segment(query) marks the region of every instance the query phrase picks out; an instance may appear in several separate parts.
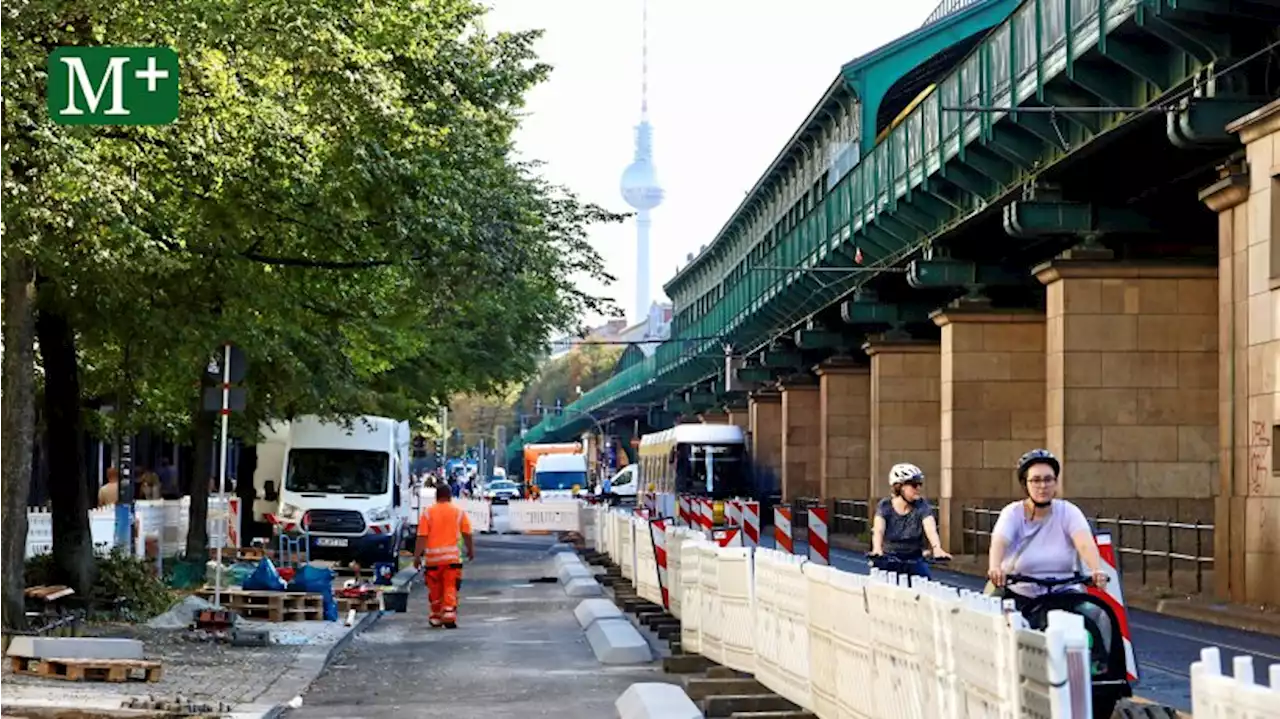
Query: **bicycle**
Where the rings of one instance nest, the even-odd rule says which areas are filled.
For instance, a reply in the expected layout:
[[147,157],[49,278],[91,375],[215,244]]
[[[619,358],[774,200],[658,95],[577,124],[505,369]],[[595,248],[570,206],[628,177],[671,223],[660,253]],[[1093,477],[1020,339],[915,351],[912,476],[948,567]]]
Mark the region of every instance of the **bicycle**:
[[867,553],[866,558],[871,567],[880,570],[907,576],[907,586],[911,586],[911,577],[932,578],[926,571],[921,570],[920,565],[922,561],[926,567],[949,562],[950,558],[937,558],[930,556],[924,556],[908,558],[895,554],[873,554]]

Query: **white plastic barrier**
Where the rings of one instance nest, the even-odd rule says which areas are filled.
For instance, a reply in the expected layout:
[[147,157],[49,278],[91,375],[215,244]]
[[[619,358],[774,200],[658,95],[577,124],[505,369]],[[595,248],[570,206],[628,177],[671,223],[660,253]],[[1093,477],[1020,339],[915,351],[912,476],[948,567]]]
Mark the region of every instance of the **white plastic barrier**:
[[[872,576],[855,575],[774,550],[719,547],[696,531],[671,527],[666,532],[671,612],[680,618],[682,647],[737,670],[751,673],[769,689],[823,718],[1016,719],[1083,719],[1089,715],[1088,640],[1081,616],[1052,611],[1048,632],[1029,631],[1020,615],[1008,612],[999,600],[916,578],[909,588],[901,577],[876,571]],[[607,551],[640,588],[651,566],[651,540],[641,542],[644,522],[612,511]]]
[[[161,556],[169,556],[182,553],[186,545],[190,508],[190,498],[178,500],[137,500],[134,511],[138,529],[134,550],[138,556],[144,552],[146,539],[151,536],[158,540]],[[28,525],[25,553],[27,558],[52,551],[52,520],[50,512],[44,508],[30,508],[27,513]],[[96,553],[106,554],[115,544],[116,505],[106,505],[89,511],[90,532]],[[209,515],[207,527],[210,547],[215,546],[219,538],[226,536],[226,523],[218,518],[222,505],[215,496],[209,499]]]
[[460,497],[449,500],[461,508],[467,515],[472,527],[473,532],[483,532],[490,531],[492,527],[492,508],[489,502],[482,499]]
[[1280,663],[1270,665],[1268,673],[1268,686],[1255,684],[1254,658],[1243,654],[1232,659],[1232,675],[1223,675],[1220,649],[1213,647],[1201,649],[1201,659],[1191,665],[1192,708],[1195,719],[1269,719],[1275,717],[1280,700]]
[[633,582],[638,596],[659,606],[663,606],[662,596],[655,550],[652,537],[652,529],[648,521],[634,516],[630,521],[635,544],[635,572]]
[[511,500],[508,505],[508,513],[511,531],[516,532],[548,531],[582,532],[581,512],[583,508],[578,500]]

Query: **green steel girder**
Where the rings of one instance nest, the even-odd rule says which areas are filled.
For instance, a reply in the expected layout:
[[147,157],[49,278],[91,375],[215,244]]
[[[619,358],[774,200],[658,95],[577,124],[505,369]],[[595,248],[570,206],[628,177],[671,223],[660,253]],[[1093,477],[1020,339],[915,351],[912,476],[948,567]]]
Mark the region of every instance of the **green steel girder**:
[[941,219],[920,210],[905,198],[898,205],[896,215],[902,219],[905,223],[918,232],[926,235],[934,231],[940,223]]
[[741,382],[749,384],[760,384],[772,382],[776,378],[776,374],[773,369],[766,367],[743,367],[736,371],[737,377]]
[[1171,58],[1167,53],[1154,55],[1146,48],[1140,48],[1120,37],[1111,37],[1100,54],[1107,58],[1123,69],[1162,89],[1172,86]]
[[1224,33],[1216,32],[1202,26],[1180,21],[1175,15],[1177,10],[1170,12],[1163,7],[1157,6],[1154,10],[1144,5],[1138,5],[1135,17],[1136,23],[1153,36],[1193,57],[1203,65],[1230,54],[1230,37]]
[[1090,203],[1035,200],[1031,201],[1019,200],[1003,207],[1003,222],[1006,233],[1012,237],[1026,239],[1045,237],[1091,234],[1142,233],[1152,233],[1157,231],[1148,218],[1140,213],[1122,208],[1101,207]]
[[873,224],[898,240],[898,248],[909,246],[924,238],[922,233],[901,220],[888,214],[883,214],[876,217]]
[[[1274,3],[1267,0],[1234,0],[1231,4],[1230,9],[1233,16],[1261,22],[1265,22],[1280,26],[1280,8]],[[1169,4],[1176,11],[1208,21],[1221,14],[1222,10],[1221,3],[1216,0],[1169,0]]]
[[790,370],[804,367],[804,361],[800,352],[793,350],[769,349],[761,353],[760,357],[761,365],[771,369]]
[[918,289],[963,288],[978,286],[1018,286],[1031,284],[1033,280],[1025,269],[1019,270],[1014,268],[949,259],[939,260],[916,259],[909,264],[906,279],[911,287]]
[[1166,115],[1166,129],[1169,140],[1177,147],[1189,149],[1211,145],[1236,146],[1239,142],[1238,137],[1226,130],[1227,125],[1263,105],[1267,100],[1243,100],[1224,98],[1199,98],[1183,102],[1183,107],[1177,111]]
[[928,322],[930,313],[937,308],[933,305],[920,303],[902,303],[890,304],[873,301],[860,301],[856,299],[841,302],[841,316],[843,321],[851,325],[883,325],[897,326],[905,324]]
[[966,149],[962,162],[994,183],[999,187],[1004,187],[1013,183],[1017,174],[1017,166],[994,148],[986,148],[976,144]]
[[921,210],[937,219],[939,224],[949,221],[962,211],[962,208],[950,202],[936,190],[934,177],[928,182],[924,183],[920,188],[916,188],[911,197],[911,202]]
[[961,160],[957,159],[943,166],[939,174],[940,178],[953,185],[960,190],[976,197],[985,198],[994,192],[996,185],[993,180],[972,168]]
[[1128,80],[1121,74],[1110,74],[1092,65],[1078,61],[1068,66],[1066,77],[1073,83],[1086,91],[1108,106],[1122,107],[1129,106],[1132,102]]
[[666,401],[663,408],[666,413],[677,414],[686,414],[693,410],[690,403],[681,398],[670,397]]
[[797,346],[803,350],[847,350],[857,346],[861,343],[840,332],[822,329],[799,329],[794,334],[794,340]]
[[[1042,161],[1046,143],[1015,122],[1009,126],[993,128],[987,147],[1021,170],[1032,168]],[[1055,142],[1047,142],[1051,146],[1059,144]]]
[[[1055,85],[1046,85],[1042,91],[1043,100],[1046,104],[1058,107],[1085,107],[1091,105],[1092,93],[1071,86]],[[1064,112],[1060,113],[1069,121],[1080,127],[1091,136],[1100,133],[1102,129],[1101,117],[1095,113],[1087,112]],[[1018,115],[1018,120],[1023,117],[1026,113]]]

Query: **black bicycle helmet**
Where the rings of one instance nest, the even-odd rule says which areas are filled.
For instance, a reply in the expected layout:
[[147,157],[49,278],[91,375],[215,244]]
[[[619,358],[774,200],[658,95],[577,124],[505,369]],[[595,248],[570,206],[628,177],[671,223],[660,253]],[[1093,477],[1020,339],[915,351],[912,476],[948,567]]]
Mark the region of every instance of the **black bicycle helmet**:
[[1029,451],[1019,458],[1017,468],[1017,474],[1019,482],[1025,486],[1026,482],[1026,474],[1030,466],[1041,463],[1047,464],[1053,467],[1055,476],[1059,475],[1061,471],[1061,466],[1059,461],[1049,450],[1037,448]]

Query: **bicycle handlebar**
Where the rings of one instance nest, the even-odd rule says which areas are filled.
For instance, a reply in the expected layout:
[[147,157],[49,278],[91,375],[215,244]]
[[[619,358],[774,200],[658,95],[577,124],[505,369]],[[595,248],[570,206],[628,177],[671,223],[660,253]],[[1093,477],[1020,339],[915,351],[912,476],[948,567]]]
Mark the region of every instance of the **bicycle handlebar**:
[[[917,559],[904,559],[897,555],[883,554],[876,554],[866,553],[866,559],[873,562],[878,561],[894,564],[902,565],[915,562]],[[923,559],[926,563],[933,564],[946,563],[951,561],[951,557],[941,557],[923,556],[918,559]]]
[[1034,584],[1042,587],[1049,588],[1078,584],[1094,586],[1093,577],[1076,573],[1067,577],[1052,579],[1041,578],[1018,574],[1009,574],[1005,576],[1005,584],[1025,583]]

